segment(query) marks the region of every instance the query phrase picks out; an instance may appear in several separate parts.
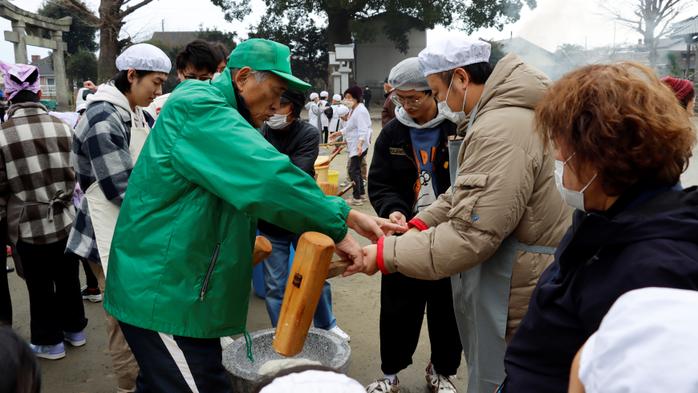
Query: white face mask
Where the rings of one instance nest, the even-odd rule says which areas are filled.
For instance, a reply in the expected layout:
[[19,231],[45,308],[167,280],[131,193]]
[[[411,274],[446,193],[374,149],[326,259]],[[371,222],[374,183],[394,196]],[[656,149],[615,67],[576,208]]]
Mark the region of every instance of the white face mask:
[[585,208],[584,193],[597,177],[596,173],[592,178],[580,191],[576,191],[565,188],[563,183],[564,175],[564,168],[569,161],[574,155],[573,153],[566,161],[555,160],[555,180],[557,188],[563,199],[569,206],[578,210],[585,212]]
[[266,121],[267,125],[272,129],[278,130],[283,129],[289,125],[291,123],[287,121],[288,115],[286,114],[274,114]]
[[440,114],[443,114],[444,117],[455,124],[459,126],[464,123],[467,115],[464,110],[466,97],[467,97],[467,86],[465,90],[461,111],[455,112],[448,106],[447,102],[451,89],[454,76],[455,78],[455,73],[451,79],[447,93],[446,100],[438,102],[437,106]]

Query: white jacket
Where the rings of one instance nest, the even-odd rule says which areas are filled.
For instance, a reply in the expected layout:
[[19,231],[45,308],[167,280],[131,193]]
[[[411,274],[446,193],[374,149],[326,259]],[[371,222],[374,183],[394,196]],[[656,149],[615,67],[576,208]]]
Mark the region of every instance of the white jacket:
[[340,131],[345,125],[343,120],[341,118],[349,113],[351,111],[346,106],[339,104],[331,105],[333,112],[332,117],[329,122],[329,126],[328,127],[330,132]]
[[309,118],[308,122],[319,130],[321,130],[320,116],[321,112],[318,103],[312,102],[313,101],[306,103],[305,108],[308,112],[308,118]]
[[362,143],[362,152],[368,150],[370,143],[372,132],[372,127],[370,115],[368,111],[364,105],[361,102],[351,113],[350,117],[345,126],[341,131],[347,143],[349,153],[349,157],[358,156],[358,144],[360,140]]

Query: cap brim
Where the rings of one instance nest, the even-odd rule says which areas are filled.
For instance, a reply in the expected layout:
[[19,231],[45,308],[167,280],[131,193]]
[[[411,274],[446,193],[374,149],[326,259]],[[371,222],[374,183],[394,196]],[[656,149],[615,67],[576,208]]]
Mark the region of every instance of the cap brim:
[[311,85],[296,77],[290,74],[272,70],[267,71],[271,72],[285,80],[288,84],[288,88],[293,90],[302,91],[306,91],[311,88]]

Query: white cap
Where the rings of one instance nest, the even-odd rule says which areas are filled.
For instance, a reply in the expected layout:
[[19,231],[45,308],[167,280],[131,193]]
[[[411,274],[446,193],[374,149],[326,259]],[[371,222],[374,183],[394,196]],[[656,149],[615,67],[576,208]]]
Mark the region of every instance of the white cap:
[[334,94],[332,98],[335,101],[340,101],[342,100],[342,96],[339,94]]
[[325,98],[329,97],[329,93],[326,91],[321,91],[320,93],[320,97],[324,97]]
[[340,393],[366,393],[365,388],[357,381],[345,375],[330,371],[308,370],[279,377],[275,379],[268,385],[261,389],[259,393],[323,393],[327,392]]
[[318,93],[314,92],[312,92],[309,97],[311,99],[309,100],[314,100],[319,98]]
[[116,66],[119,71],[131,69],[146,71],[153,71],[169,73],[171,68],[171,62],[168,56],[159,48],[150,44],[141,43],[133,45],[124,50],[116,59]]
[[663,288],[644,288],[626,293],[617,300],[604,318],[597,332],[588,339],[582,350],[579,373],[579,377],[587,393],[686,393],[698,391],[698,373],[693,366],[698,348],[698,292],[694,291]]
[[402,61],[392,68],[388,78],[388,82],[394,89],[403,90],[411,90],[422,91],[429,90],[430,88],[425,77],[421,71],[419,59],[416,57],[411,57]]
[[491,52],[491,45],[484,41],[471,39],[463,36],[449,35],[443,39],[437,40],[420,52],[418,56],[422,72],[425,77],[437,73],[452,70],[456,68],[478,63],[489,61]]

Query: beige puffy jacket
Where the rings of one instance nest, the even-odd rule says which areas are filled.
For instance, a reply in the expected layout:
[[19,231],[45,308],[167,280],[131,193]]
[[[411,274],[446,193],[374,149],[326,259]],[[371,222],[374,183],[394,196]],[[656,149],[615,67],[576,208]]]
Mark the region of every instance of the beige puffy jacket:
[[[459,153],[458,175],[454,185],[431,206],[416,216],[429,228],[420,232],[411,232],[399,237],[386,237],[382,242],[384,269],[420,279],[440,279],[469,269],[487,260],[493,255],[504,239],[513,234],[519,242],[530,245],[556,247],[570,223],[571,211],[563,202],[556,188],[554,178],[554,157],[551,150],[546,151],[539,135],[534,131],[533,110],[550,83],[546,76],[523,62],[518,56],[509,54],[500,60],[484,87],[475,121],[466,135]],[[513,268],[507,327],[507,342],[514,332],[527,310],[530,297],[540,275],[553,260],[553,256],[524,252],[520,252]]]

